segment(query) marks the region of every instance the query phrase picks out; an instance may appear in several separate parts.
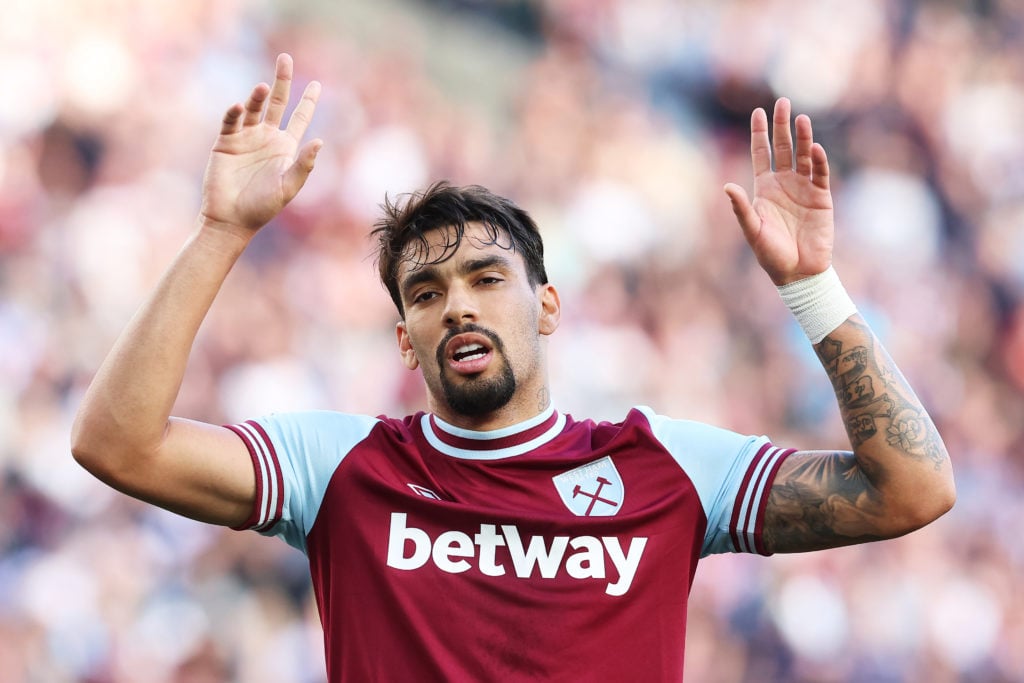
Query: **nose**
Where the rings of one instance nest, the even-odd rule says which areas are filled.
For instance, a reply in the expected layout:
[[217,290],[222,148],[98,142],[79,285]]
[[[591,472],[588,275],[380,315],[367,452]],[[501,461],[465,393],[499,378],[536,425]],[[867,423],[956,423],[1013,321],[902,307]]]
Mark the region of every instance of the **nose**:
[[451,286],[446,294],[446,303],[443,312],[445,326],[457,326],[467,322],[477,321],[478,313],[475,300],[468,288],[460,284]]

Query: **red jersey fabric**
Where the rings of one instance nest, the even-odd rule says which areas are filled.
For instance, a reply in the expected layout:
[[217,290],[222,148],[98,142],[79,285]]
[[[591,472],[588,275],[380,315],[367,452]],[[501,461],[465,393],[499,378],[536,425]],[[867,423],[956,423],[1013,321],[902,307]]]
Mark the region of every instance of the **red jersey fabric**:
[[245,441],[253,457],[259,492],[251,519],[243,526],[283,538],[306,552],[324,631],[329,681],[675,681],[682,680],[687,598],[699,558],[713,552],[765,552],[759,541],[766,495],[779,465],[791,451],[773,447],[765,437],[744,436],[698,423],[665,419],[646,409],[633,409],[621,423],[579,421],[551,410],[524,425],[485,434],[460,430],[422,413],[402,419],[357,417],[325,412],[273,416],[231,426]]

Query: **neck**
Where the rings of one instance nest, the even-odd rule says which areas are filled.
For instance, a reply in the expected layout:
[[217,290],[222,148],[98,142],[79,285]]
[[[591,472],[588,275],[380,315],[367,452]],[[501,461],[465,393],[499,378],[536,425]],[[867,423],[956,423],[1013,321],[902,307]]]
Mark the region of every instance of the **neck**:
[[525,422],[548,410],[551,406],[550,393],[546,385],[527,397],[514,397],[504,406],[494,411],[480,415],[469,415],[455,412],[445,402],[428,397],[428,409],[443,421],[458,428],[476,431],[490,431],[500,429]]

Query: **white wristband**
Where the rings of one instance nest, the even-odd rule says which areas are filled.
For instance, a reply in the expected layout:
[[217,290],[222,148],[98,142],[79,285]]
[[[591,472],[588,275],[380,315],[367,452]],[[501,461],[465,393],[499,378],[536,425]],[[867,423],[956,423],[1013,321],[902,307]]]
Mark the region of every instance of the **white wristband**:
[[830,266],[825,272],[777,287],[782,300],[792,313],[812,343],[817,344],[858,310],[842,285],[835,270]]

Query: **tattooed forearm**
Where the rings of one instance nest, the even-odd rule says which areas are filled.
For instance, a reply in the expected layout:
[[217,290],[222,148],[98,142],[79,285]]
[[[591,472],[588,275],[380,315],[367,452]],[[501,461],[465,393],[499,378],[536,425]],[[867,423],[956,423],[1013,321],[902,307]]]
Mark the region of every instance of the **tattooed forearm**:
[[873,335],[865,326],[852,319],[838,329],[851,325],[861,329],[864,333],[857,338],[865,343],[844,344],[834,332],[817,345],[816,351],[827,372],[836,394],[847,431],[854,449],[880,434],[888,445],[913,458],[930,461],[938,468],[945,462],[946,454],[938,434],[927,415],[910,390],[896,375],[892,362],[884,352],[876,348]]
[[787,457],[780,466],[766,500],[762,540],[768,552],[798,552],[896,537],[929,523],[947,511],[955,500],[955,488],[944,444],[926,411],[884,350],[858,316],[852,316],[815,347],[833,386],[854,452],[797,452]]
[[876,491],[851,453],[805,452],[791,455],[783,464],[770,493],[766,511],[763,541],[769,552],[799,552],[877,540],[877,519],[881,509]]

